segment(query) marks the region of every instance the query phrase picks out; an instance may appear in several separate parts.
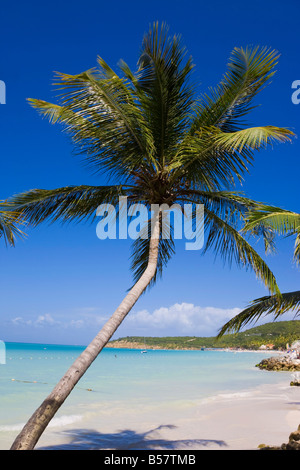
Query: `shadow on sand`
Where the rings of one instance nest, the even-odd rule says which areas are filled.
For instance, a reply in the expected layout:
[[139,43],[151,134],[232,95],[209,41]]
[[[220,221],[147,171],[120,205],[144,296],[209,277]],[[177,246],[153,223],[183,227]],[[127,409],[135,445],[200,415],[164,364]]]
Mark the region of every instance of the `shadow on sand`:
[[173,429],[177,427],[173,425],[162,425],[144,433],[138,433],[135,431],[128,429],[114,433],[108,434],[101,433],[93,430],[79,429],[64,431],[62,434],[69,437],[70,441],[60,445],[39,447],[39,450],[130,450],[158,450],[162,449],[169,450],[182,450],[208,448],[212,446],[220,448],[224,448],[228,446],[224,441],[220,440],[193,439],[181,440],[170,440],[161,438],[160,431],[166,429]]

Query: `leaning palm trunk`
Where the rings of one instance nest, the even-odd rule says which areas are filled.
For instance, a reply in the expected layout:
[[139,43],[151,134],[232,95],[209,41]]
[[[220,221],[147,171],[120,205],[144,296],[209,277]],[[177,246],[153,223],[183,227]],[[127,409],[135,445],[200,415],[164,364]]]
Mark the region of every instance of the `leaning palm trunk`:
[[15,440],[10,450],[32,450],[35,446],[48,424],[69,395],[75,386],[108,342],[149,284],[155,275],[157,267],[159,239],[160,231],[159,214],[155,214],[153,228],[149,246],[149,258],[147,268],[139,279],[129,292],[111,317],[103,327],[102,329],[72,365],[53,390],[40,406],[34,413]]

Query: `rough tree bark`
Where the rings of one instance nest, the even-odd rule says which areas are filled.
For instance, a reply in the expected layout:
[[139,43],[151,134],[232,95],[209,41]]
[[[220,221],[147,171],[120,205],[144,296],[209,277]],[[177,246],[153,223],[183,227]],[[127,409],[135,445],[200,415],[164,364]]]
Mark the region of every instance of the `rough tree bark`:
[[158,252],[160,229],[160,222],[159,213],[155,213],[152,219],[152,232],[149,245],[149,258],[147,268],[139,279],[129,292],[116,310],[97,335],[87,347],[74,362],[66,373],[48,396],[27,422],[11,446],[11,450],[33,450],[36,444],[49,423],[71,392],[75,386],[108,342],[138,299],[154,277],[157,268]]

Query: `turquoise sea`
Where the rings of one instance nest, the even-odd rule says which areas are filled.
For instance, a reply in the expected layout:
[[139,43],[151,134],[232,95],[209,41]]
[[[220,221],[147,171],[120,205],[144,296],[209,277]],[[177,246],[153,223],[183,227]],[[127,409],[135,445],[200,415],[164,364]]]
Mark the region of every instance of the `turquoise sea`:
[[[117,422],[130,409],[131,415],[146,408],[150,414],[166,408],[182,409],[200,400],[210,399],[223,393],[229,396],[240,392],[247,391],[264,384],[278,383],[289,379],[286,374],[262,371],[254,366],[267,354],[263,352],[238,352],[213,350],[195,351],[151,350],[142,354],[141,350],[105,348],[70,395],[53,420],[51,426],[62,430],[66,427],[84,427],[90,418],[102,420],[104,424],[110,422]],[[40,344],[6,343],[6,363],[0,365],[0,449],[6,449],[27,420],[44,399],[84,347]]]

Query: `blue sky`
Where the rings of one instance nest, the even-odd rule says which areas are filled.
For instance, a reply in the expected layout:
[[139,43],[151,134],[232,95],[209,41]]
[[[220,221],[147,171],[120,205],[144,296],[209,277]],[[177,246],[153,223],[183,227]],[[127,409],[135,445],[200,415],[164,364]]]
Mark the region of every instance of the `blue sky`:
[[[29,97],[55,101],[53,85],[54,72],[78,73],[95,66],[98,54],[114,68],[122,57],[133,69],[137,60],[143,35],[153,21],[165,21],[170,27],[170,32],[180,34],[196,65],[193,78],[200,93],[217,84],[225,71],[230,52],[235,46],[260,45],[276,49],[282,54],[273,82],[258,96],[256,102],[261,105],[248,118],[250,125],[275,125],[290,128],[299,133],[300,106],[291,103],[292,81],[300,79],[298,26],[300,7],[299,1],[256,0],[244,4],[239,1],[156,0],[146,3],[134,0],[107,2],[91,0],[85,3],[67,0],[63,2],[56,1],[7,3],[2,7],[0,77],[6,84],[7,103],[0,106],[0,198],[4,199],[18,192],[35,188],[52,188],[76,184],[102,184],[101,178],[92,176],[72,154],[72,146],[59,126],[53,126],[39,116],[25,101]],[[29,231],[26,241],[18,242],[15,249],[7,249],[2,242],[0,249],[0,338],[5,341],[18,341],[87,344],[118,305],[133,280],[129,269],[130,241],[100,241],[96,235],[96,226],[87,224],[66,226],[45,224]],[[202,256],[201,252],[186,251],[180,243],[176,255],[169,264],[161,281],[140,299],[116,336],[129,335],[213,335],[229,318],[253,299],[268,293],[252,272],[225,266],[211,254]],[[255,162],[241,189],[250,197],[299,212],[299,139],[291,144],[278,145],[256,154]],[[278,241],[278,254],[267,259],[282,291],[299,290],[300,272],[292,263],[293,239]]]

